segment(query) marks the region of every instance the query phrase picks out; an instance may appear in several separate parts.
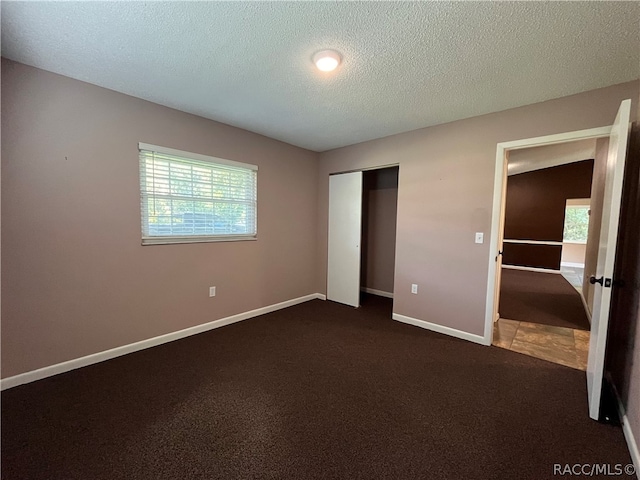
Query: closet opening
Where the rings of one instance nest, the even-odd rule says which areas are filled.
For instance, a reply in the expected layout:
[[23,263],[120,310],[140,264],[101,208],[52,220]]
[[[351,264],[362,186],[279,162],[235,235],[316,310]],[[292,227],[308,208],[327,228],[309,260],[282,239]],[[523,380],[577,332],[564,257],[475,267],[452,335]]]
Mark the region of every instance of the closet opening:
[[363,171],[361,251],[361,267],[360,280],[361,302],[371,295],[389,298],[393,298],[394,286],[398,185],[399,166]]
[[[359,307],[362,301],[368,299],[393,299],[395,266],[396,234],[399,174],[399,166],[385,166],[362,171],[333,174],[329,176],[329,218],[327,288],[327,299],[355,307]],[[392,300],[385,301],[392,307]]]

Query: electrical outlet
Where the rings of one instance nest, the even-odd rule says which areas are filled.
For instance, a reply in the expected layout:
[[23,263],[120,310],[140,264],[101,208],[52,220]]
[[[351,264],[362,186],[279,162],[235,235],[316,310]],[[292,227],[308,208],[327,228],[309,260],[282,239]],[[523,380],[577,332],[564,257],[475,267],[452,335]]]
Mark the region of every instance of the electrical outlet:
[[412,284],[411,287],[411,293],[413,294],[417,294],[418,292],[418,285],[416,284]]
[[475,235],[475,243],[478,244],[482,244],[484,239],[484,234],[481,232],[476,232]]
[[215,286],[211,286],[210,288],[209,286],[209,297],[215,297],[216,295],[216,288]]

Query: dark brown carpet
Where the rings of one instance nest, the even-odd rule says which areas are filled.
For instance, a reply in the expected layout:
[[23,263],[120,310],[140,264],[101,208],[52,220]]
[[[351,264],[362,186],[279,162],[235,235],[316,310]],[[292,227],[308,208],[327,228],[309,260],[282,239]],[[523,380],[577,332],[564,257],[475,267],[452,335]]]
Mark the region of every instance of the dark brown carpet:
[[392,321],[389,300],[371,296],[360,310],[317,300],[274,313],[2,392],[2,479],[26,479],[328,479],[552,479],[554,463],[630,463],[622,429],[588,419],[585,373],[498,348],[481,346]]
[[590,325],[583,306],[581,298],[573,286],[560,274],[503,269],[501,282],[500,293],[499,313],[501,318],[583,330],[590,330]]

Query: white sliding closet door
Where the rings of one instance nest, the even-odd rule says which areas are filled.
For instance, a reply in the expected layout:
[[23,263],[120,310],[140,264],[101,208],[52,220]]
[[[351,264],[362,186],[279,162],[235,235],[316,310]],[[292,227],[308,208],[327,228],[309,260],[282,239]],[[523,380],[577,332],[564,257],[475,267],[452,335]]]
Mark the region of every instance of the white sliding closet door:
[[361,239],[362,205],[362,186],[363,180],[362,171],[342,174],[331,175],[329,185],[329,219],[328,242],[327,299],[355,307],[359,307],[360,289]]

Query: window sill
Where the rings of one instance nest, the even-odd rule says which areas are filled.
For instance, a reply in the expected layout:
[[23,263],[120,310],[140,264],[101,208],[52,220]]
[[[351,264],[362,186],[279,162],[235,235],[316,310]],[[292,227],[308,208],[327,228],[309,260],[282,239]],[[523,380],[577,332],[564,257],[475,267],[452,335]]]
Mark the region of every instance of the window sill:
[[562,244],[570,244],[581,245],[585,245],[588,243],[585,241],[569,241],[563,240]]
[[257,240],[257,236],[255,235],[230,236],[198,236],[176,237],[142,237],[142,246],[157,245],[181,244],[200,243],[227,242],[248,241],[253,241]]

